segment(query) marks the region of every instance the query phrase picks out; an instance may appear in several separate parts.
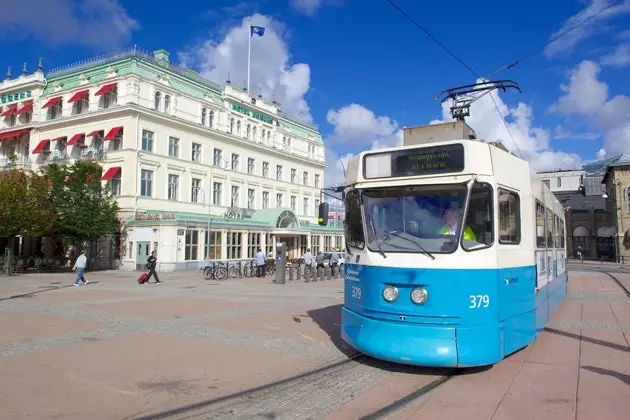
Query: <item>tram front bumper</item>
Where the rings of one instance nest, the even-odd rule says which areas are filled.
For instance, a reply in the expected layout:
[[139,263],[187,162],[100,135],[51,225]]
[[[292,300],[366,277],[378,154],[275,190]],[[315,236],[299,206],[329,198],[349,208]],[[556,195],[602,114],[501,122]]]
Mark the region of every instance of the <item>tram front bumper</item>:
[[453,367],[458,366],[458,361],[456,331],[456,327],[415,324],[410,324],[381,320],[377,320],[363,316],[344,307],[342,311],[342,338],[356,349],[375,358],[403,364],[442,367]]

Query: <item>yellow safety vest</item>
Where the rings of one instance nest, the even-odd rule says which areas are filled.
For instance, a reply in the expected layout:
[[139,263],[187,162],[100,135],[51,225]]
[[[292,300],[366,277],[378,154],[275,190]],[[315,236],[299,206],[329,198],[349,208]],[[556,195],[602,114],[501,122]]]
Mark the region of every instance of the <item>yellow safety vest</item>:
[[[476,241],[476,236],[472,229],[471,230],[470,226],[466,226],[464,230],[463,237],[464,239],[472,241]],[[447,225],[443,225],[439,232],[439,233],[445,235],[451,234],[450,231],[450,227]]]

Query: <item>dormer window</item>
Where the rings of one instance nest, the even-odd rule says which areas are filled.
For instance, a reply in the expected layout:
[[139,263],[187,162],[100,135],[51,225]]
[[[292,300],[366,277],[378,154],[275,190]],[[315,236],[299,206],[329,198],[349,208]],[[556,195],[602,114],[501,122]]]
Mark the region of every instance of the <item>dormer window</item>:
[[156,111],[160,111],[161,103],[161,92],[156,92],[154,98],[154,108]]

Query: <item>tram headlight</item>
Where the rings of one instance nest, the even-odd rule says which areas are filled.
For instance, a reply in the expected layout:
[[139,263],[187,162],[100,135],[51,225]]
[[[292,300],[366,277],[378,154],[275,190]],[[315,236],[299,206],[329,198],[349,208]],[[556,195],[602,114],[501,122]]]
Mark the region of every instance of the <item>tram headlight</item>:
[[393,302],[397,300],[399,296],[399,293],[397,288],[393,286],[386,286],[383,291],[382,294],[383,298],[388,302]]
[[419,305],[423,305],[427,301],[428,295],[427,290],[421,287],[416,287],[411,293],[411,300],[415,303]]

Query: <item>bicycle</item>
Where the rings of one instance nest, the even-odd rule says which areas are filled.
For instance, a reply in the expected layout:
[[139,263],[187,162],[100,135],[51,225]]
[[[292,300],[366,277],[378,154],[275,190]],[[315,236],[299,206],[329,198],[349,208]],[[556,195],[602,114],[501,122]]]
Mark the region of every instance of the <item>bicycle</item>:
[[228,277],[228,273],[227,269],[223,265],[223,263],[218,262],[214,262],[209,266],[205,266],[203,274],[205,279],[208,280],[212,280],[212,279],[221,281],[226,279]]

